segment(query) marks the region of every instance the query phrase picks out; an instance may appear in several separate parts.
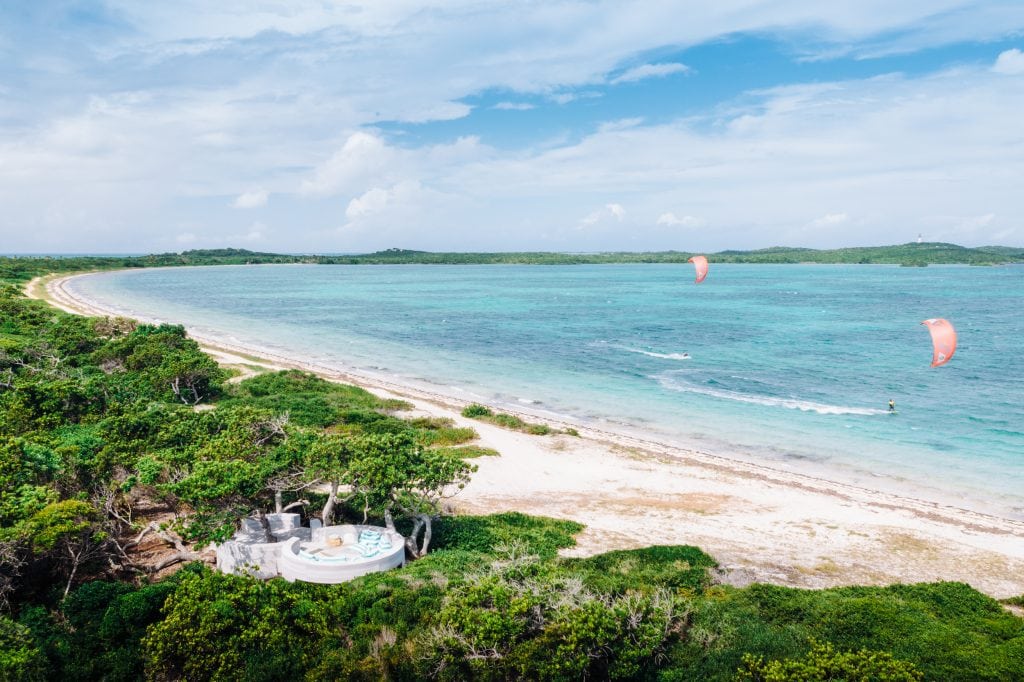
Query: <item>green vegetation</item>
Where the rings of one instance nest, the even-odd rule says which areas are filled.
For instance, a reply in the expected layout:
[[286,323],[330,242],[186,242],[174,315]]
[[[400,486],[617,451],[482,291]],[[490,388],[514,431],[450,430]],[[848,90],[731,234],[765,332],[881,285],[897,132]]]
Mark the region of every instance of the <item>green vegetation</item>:
[[[969,248],[947,243],[909,243],[900,245],[819,250],[800,248],[778,247],[749,251],[730,250],[706,255],[715,263],[817,263],[870,264],[995,264],[1024,262],[1024,248],[1000,247]],[[392,249],[378,253],[347,257],[334,257],[316,262],[375,263],[471,264],[599,264],[622,263],[686,263],[694,252],[619,252],[578,254],[537,252],[515,253],[436,253]]]
[[744,656],[744,666],[738,679],[759,682],[827,682],[836,681],[883,680],[889,682],[915,682],[923,679],[923,675],[912,664],[899,660],[884,652],[873,652],[866,650],[855,652],[836,652],[830,644],[816,645],[804,658],[765,662],[760,657]]
[[553,428],[545,424],[527,422],[515,415],[503,413],[495,413],[488,407],[474,403],[463,409],[461,414],[465,417],[479,419],[507,429],[524,432],[533,435],[546,435],[563,434],[576,436],[580,435],[575,429],[569,428],[562,430]]
[[500,454],[496,449],[475,445],[464,446],[445,448],[445,452],[450,455],[462,458],[474,458],[488,456],[499,456]]
[[[965,584],[951,583],[803,590],[761,585],[739,589],[713,584],[714,560],[696,547],[651,547],[584,558],[559,557],[583,528],[577,523],[511,513],[486,516],[443,516],[442,497],[466,483],[474,468],[466,459],[497,453],[470,443],[476,432],[439,418],[400,419],[403,404],[299,372],[270,373],[235,384],[177,327],[67,316],[0,284],[0,680],[343,679],[920,680],[1024,680],[1024,620]],[[204,544],[232,533],[240,517],[287,508],[314,517],[394,524],[408,536],[408,566],[334,587],[220,575],[202,564]],[[529,430],[530,424],[472,405],[466,415]],[[250,258],[242,252],[222,252],[219,258]],[[27,268],[6,276],[25,280]]]

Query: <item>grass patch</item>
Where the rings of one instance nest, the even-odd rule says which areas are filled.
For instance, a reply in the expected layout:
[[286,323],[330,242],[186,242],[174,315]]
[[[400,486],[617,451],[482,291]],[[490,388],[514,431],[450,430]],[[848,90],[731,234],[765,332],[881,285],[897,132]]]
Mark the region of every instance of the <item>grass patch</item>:
[[488,456],[500,456],[500,454],[496,449],[475,445],[465,445],[456,447],[445,447],[440,449],[445,453],[462,459],[473,458]]
[[504,413],[497,413],[485,406],[475,403],[468,406],[462,410],[462,416],[488,422],[504,428],[534,435],[548,435],[563,434],[579,436],[578,432],[574,429],[559,430],[544,424],[526,422],[521,418],[515,415]]
[[425,447],[450,447],[474,440],[479,437],[475,430],[469,427],[457,427],[452,419],[445,417],[421,417],[405,421],[415,432],[418,442]]
[[291,421],[299,426],[323,428],[342,423],[346,413],[393,409],[393,401],[383,401],[360,387],[330,382],[309,373],[290,370],[263,374],[245,380],[234,386],[226,399],[221,401],[222,405],[242,404],[267,409],[277,413],[289,413]]
[[709,569],[718,566],[714,559],[696,547],[688,546],[654,546],[635,550],[618,550],[583,559],[562,559],[563,565],[574,574],[580,576],[589,588],[602,593],[621,594],[633,589],[662,587],[675,590],[684,589],[698,594],[708,587],[711,581]]
[[554,558],[559,549],[576,545],[575,535],[583,530],[583,525],[575,522],[527,515],[515,512],[484,516],[443,517],[434,524],[434,547],[439,550],[448,548],[492,554],[497,546],[519,542],[524,543],[528,551],[544,558]]

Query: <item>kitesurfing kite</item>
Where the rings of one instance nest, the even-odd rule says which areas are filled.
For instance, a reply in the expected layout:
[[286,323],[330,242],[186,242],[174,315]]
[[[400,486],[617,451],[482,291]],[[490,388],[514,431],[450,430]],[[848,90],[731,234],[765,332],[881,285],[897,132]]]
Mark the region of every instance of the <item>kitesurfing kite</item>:
[[946,363],[952,358],[955,352],[957,343],[957,337],[954,327],[948,320],[940,318],[923,320],[921,324],[928,328],[933,342],[933,355],[931,367],[937,367]]
[[703,282],[707,275],[708,271],[708,262],[706,257],[702,256],[693,256],[687,260],[695,265],[696,276],[695,283],[699,283]]

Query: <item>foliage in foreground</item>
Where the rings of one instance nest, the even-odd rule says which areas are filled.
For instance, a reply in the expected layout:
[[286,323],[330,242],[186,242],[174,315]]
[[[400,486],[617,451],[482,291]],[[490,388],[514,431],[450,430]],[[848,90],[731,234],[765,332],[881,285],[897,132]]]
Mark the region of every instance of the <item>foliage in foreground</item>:
[[[144,674],[153,679],[421,679],[878,680],[1023,680],[1024,623],[966,585],[953,583],[811,591],[756,585],[742,590],[711,585],[707,570],[714,562],[694,547],[659,547],[570,560],[554,557],[552,548],[572,539],[573,523],[515,515],[449,518],[437,531],[442,548],[400,570],[368,576],[338,587],[224,576],[193,564],[170,581],[135,589],[119,583],[88,583],[51,608],[23,608],[10,638],[20,660],[52,676],[94,680],[103,669],[110,679],[134,679]],[[526,541],[509,545],[499,539],[522,534]]]

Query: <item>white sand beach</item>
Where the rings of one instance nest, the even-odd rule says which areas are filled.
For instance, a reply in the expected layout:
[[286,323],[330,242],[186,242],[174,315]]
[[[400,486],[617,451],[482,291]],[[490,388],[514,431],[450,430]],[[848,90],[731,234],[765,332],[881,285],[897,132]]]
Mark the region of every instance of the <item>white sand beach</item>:
[[[349,375],[294,358],[288,358],[190,333],[219,363],[251,372],[253,367],[300,369],[361,386],[381,396],[402,398],[414,404],[418,413],[448,417],[479,432],[479,444],[497,449],[502,456],[475,459],[480,468],[469,485],[450,501],[454,511],[480,514],[511,510],[579,521],[587,526],[569,555],[584,555],[656,544],[689,544],[701,547],[721,563],[724,581],[739,584],[756,581],[804,587],[946,580],[965,582],[997,598],[1024,594],[1024,522],[855,486],[739,460],[721,454],[679,449],[656,441],[590,428],[578,428],[580,436],[532,436],[461,417],[462,401],[380,379]],[[117,312],[72,294],[65,285],[72,276],[38,278],[28,285],[27,292],[71,313],[104,316]],[[566,426],[531,414],[524,419]]]

